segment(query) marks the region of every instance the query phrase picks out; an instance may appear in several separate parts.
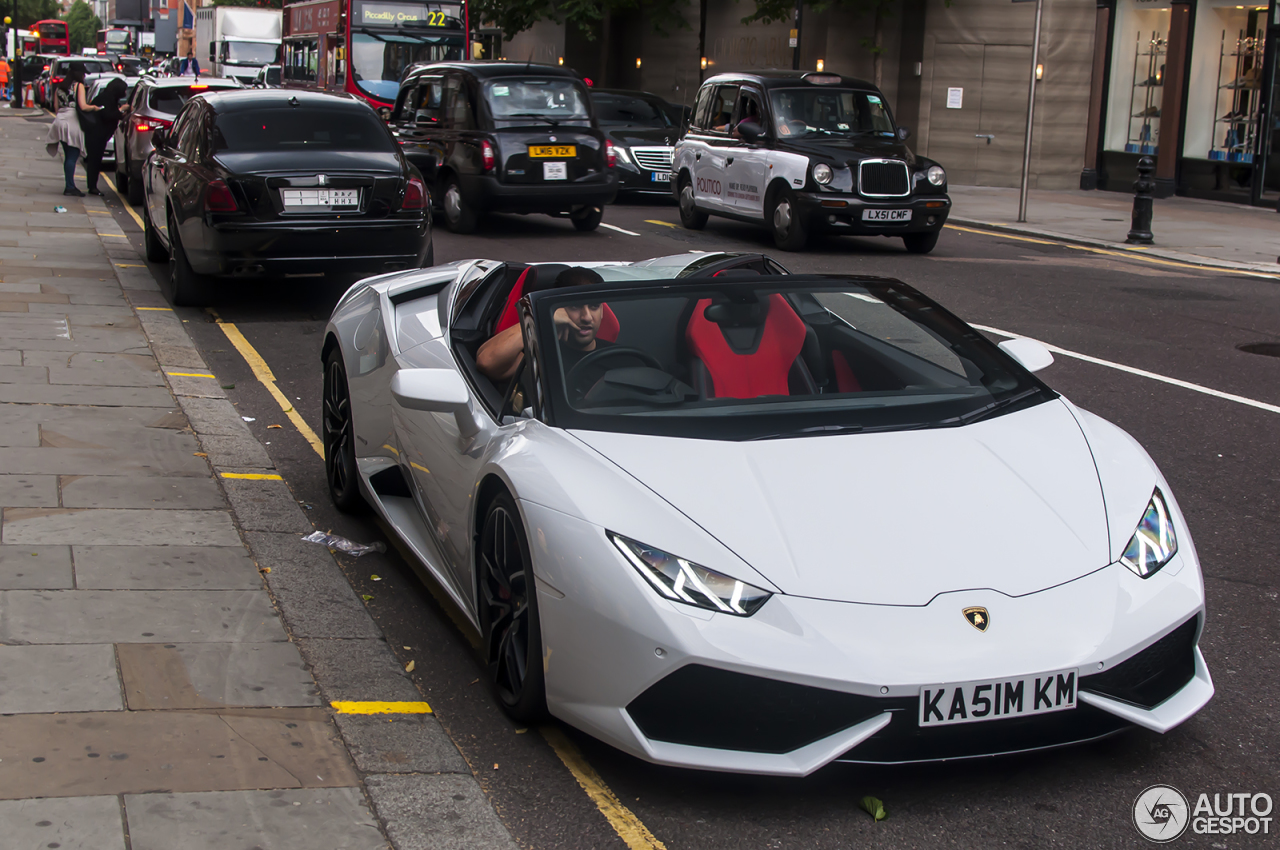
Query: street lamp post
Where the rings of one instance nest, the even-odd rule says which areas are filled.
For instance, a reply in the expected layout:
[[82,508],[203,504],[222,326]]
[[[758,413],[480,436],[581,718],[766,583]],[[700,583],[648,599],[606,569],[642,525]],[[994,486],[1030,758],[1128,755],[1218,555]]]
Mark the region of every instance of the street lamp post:
[[1040,44],[1041,25],[1044,0],[1035,0],[1036,4],[1029,90],[1028,105],[1020,188],[1018,222],[1026,222],[1026,214],[1028,195],[1029,169],[1032,147],[1035,99],[1037,83],[1038,56]]

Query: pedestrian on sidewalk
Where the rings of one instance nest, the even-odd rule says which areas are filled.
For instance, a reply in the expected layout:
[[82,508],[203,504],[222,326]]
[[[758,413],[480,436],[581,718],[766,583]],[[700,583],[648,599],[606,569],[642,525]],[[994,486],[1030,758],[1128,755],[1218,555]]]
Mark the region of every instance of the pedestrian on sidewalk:
[[91,103],[99,107],[99,111],[82,115],[81,123],[84,135],[84,160],[88,195],[102,195],[97,185],[106,146],[113,136],[119,122],[129,110],[128,104],[121,106],[120,101],[124,97],[127,87],[124,78],[112,77],[97,93]]
[[100,111],[101,107],[87,102],[84,80],[85,76],[83,63],[70,63],[66,78],[57,91],[54,98],[59,108],[54,121],[50,126],[46,148],[50,156],[56,156],[59,143],[63,149],[65,186],[63,195],[81,197],[85,194],[74,185],[75,165],[85,145],[81,119],[85,114]]
[[10,80],[10,66],[5,56],[0,53],[0,93],[5,101],[10,100],[9,82]]

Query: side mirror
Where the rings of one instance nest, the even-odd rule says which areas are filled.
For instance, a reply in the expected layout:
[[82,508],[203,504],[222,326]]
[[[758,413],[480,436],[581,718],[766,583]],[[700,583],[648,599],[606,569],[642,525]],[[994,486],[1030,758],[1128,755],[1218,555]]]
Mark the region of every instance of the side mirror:
[[750,143],[756,143],[763,132],[762,127],[754,121],[750,120],[742,120],[737,126],[737,132],[742,139]]
[[1035,340],[1023,338],[1013,338],[999,343],[998,347],[1030,372],[1040,371],[1053,363],[1054,359],[1050,351],[1041,343]]
[[454,415],[461,438],[468,439],[478,433],[480,426],[472,414],[470,407],[470,392],[466,383],[458,373],[449,369],[428,368],[400,369],[392,378],[390,385],[391,394],[396,403],[403,408],[416,411],[450,413]]
[[158,128],[153,131],[152,138],[152,144],[154,148],[159,149],[167,146],[168,142],[168,135],[166,130],[162,128]]
[[899,126],[897,129],[897,136],[899,139],[904,141],[910,137],[911,133],[910,129],[905,127]]

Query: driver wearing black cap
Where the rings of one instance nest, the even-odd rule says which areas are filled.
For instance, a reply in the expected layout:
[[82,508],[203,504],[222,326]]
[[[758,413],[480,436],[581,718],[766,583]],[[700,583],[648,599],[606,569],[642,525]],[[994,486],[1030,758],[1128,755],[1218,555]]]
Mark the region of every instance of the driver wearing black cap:
[[[613,344],[597,337],[605,309],[602,302],[571,305],[557,309],[553,316],[566,374],[589,353]],[[479,347],[476,360],[479,371],[495,382],[508,380],[513,376],[522,361],[524,343],[520,324],[518,323],[493,336]],[[560,272],[553,284],[554,288],[572,287],[603,283],[603,278],[591,268],[572,267]]]

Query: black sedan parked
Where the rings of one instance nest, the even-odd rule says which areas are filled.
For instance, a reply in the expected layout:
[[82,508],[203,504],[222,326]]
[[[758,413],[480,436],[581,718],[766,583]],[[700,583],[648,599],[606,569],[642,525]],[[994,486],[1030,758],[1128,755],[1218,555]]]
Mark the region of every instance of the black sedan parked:
[[641,91],[592,89],[591,99],[599,126],[614,145],[620,192],[672,194],[670,184],[673,146],[682,133],[689,109],[669,102],[657,95]]
[[427,190],[419,173],[404,158],[386,126],[367,104],[348,97],[294,90],[240,91],[193,96],[184,106],[170,129],[156,131],[155,148],[144,166],[145,242],[148,259],[158,263],[169,257],[171,271],[165,294],[176,305],[200,305],[212,295],[212,278],[237,279],[276,276],[330,277],[344,285],[360,277],[433,264]]
[[443,210],[450,230],[461,233],[474,231],[480,214],[491,211],[504,212],[568,214],[577,230],[590,231],[599,227],[604,207],[618,192],[612,147],[595,121],[587,89],[577,76],[562,67],[500,61],[415,65],[405,74],[390,121],[406,156],[420,168]]

